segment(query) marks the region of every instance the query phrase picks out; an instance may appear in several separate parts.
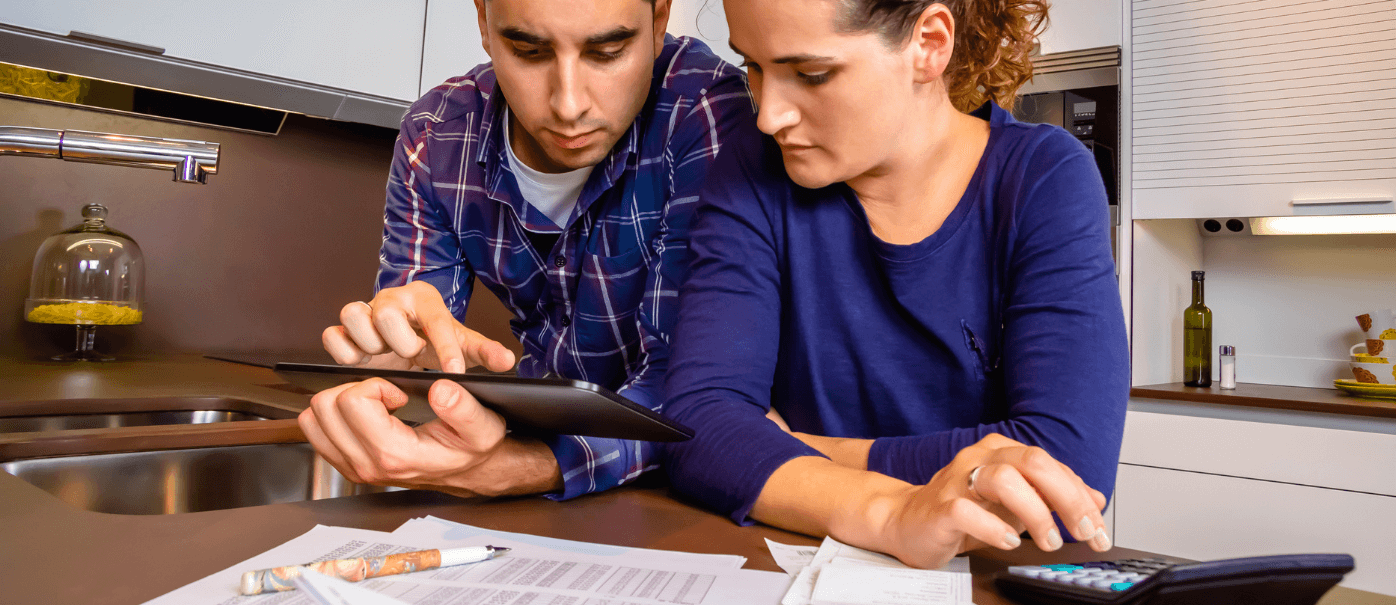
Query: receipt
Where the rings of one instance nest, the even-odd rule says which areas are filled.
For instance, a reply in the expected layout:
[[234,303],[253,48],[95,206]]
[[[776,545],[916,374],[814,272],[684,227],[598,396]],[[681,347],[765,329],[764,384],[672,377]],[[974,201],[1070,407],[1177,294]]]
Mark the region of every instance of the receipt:
[[[956,557],[938,570],[917,570],[907,566],[891,556],[851,546],[827,537],[806,565],[800,570],[781,601],[781,605],[813,605],[817,586],[823,582],[823,571],[832,568],[836,570],[836,575],[843,575],[842,570],[858,568],[866,569],[877,578],[879,573],[906,571],[916,572],[932,571],[952,578],[947,598],[925,601],[931,603],[970,603],[972,596],[972,582],[968,557]],[[780,544],[767,540],[768,546],[780,566],[790,572],[786,565],[804,554],[794,552],[798,547]],[[870,598],[881,591],[868,588],[873,584],[882,583],[882,579],[872,580],[871,585],[862,587],[865,594]],[[848,601],[849,603],[882,603],[879,601]],[[836,587],[843,582],[836,577],[832,584]],[[964,593],[961,601],[957,595]],[[886,598],[885,594],[877,598]]]
[[811,605],[957,605],[972,602],[972,580],[969,574],[933,570],[897,569],[875,566],[829,563],[820,570],[811,599]]
[[809,546],[794,546],[774,542],[767,538],[765,541],[777,565],[790,575],[795,576],[814,559],[819,547]]

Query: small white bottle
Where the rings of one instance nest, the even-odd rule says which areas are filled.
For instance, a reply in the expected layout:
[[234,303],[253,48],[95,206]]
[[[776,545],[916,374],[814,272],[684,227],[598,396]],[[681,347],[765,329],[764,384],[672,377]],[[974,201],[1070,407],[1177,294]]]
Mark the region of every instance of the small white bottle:
[[1230,345],[1221,345],[1219,348],[1219,363],[1220,371],[1219,388],[1225,390],[1236,390],[1235,357],[1234,347]]

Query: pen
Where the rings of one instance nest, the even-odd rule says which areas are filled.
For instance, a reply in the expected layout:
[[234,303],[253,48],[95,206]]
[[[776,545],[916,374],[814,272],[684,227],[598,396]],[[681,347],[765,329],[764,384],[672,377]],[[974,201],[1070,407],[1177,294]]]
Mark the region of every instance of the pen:
[[348,581],[355,582],[371,578],[491,560],[511,549],[505,547],[481,546],[440,550],[434,549],[382,556],[333,560],[245,572],[241,578],[240,594],[251,595],[296,589],[293,580],[300,575],[302,569],[308,568],[325,575]]

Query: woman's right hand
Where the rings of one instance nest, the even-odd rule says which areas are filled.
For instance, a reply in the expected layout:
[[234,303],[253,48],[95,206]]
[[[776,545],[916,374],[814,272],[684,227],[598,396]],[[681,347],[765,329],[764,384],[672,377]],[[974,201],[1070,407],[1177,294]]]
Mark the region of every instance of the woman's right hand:
[[[1054,551],[1064,544],[1051,513],[1055,512],[1078,541],[1088,542],[1093,550],[1101,553],[1112,547],[1100,512],[1107,502],[1103,494],[1085,484],[1072,470],[1038,447],[1028,446],[997,434],[991,434],[963,450],[925,486],[910,486],[886,496],[882,505],[868,508],[875,515],[882,511],[880,538],[884,551],[917,568],[938,568],[958,553],[986,546],[1012,550],[1021,544],[1018,536],[1025,528],[1043,551]],[[970,475],[979,469],[971,492]]]

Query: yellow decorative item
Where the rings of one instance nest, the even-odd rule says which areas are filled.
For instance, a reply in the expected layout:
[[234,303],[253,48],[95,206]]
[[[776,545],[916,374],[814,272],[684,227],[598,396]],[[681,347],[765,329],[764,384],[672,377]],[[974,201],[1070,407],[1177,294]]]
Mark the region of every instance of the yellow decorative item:
[[1380,335],[1378,339],[1387,340],[1396,340],[1396,328],[1384,330]]
[[35,323],[60,324],[114,325],[128,325],[142,323],[142,312],[128,307],[98,303],[67,303],[65,304],[50,304],[38,306],[31,310],[27,317],[28,321]]
[[1350,380],[1344,379],[1334,380],[1334,386],[1339,389],[1357,396],[1370,398],[1389,399],[1396,400],[1396,385],[1365,384]]

